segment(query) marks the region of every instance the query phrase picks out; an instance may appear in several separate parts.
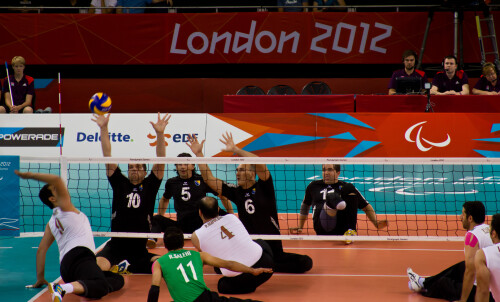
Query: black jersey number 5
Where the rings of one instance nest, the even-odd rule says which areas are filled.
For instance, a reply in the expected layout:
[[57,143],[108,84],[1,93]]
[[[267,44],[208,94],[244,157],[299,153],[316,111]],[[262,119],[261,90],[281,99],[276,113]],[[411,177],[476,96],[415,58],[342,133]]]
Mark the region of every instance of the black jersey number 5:
[[137,208],[139,207],[141,202],[140,195],[136,193],[132,192],[134,193],[131,193],[126,196],[128,199],[128,203],[127,207],[129,208],[134,207],[132,208]]

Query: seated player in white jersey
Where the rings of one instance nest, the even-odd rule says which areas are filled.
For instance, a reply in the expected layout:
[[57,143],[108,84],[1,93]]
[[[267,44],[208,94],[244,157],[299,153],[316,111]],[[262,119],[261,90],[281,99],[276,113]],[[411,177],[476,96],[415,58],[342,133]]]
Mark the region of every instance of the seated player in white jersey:
[[[97,265],[95,253],[95,245],[91,227],[87,216],[74,207],[71,201],[70,195],[63,180],[56,175],[14,171],[18,176],[24,179],[33,179],[47,183],[40,191],[39,196],[42,202],[54,211],[46,226],[44,234],[38,248],[36,257],[37,279],[36,283],[28,287],[40,287],[47,283],[53,301],[61,302],[65,294],[72,293],[90,299],[98,299],[114,291],[121,289],[124,284],[123,276],[110,272],[103,272]],[[59,250],[60,271],[64,284],[48,283],[44,276],[46,252],[56,239]]]
[[474,301],[476,289],[475,282],[475,273],[474,258],[478,250],[493,245],[492,241],[489,234],[489,225],[484,223],[485,220],[486,210],[482,202],[478,201],[468,201],[463,204],[462,213],[460,216],[463,228],[467,231],[464,242],[465,261],[460,262],[444,270],[436,275],[424,278],[413,272],[411,268],[406,269],[409,279],[408,285],[411,291],[418,292],[424,296],[429,297],[443,299],[450,301]]
[[[207,252],[214,256],[225,260],[236,261],[250,267],[257,268],[265,267],[269,268],[273,268],[274,264],[272,256],[272,251],[265,241],[261,240],[253,241],[241,221],[234,214],[228,214],[224,216],[218,216],[218,203],[216,199],[212,197],[205,197],[200,200],[199,210],[200,216],[204,223],[202,227],[194,232],[191,239],[193,244],[199,252]],[[254,292],[256,288],[271,278],[272,273],[263,273],[257,276],[249,273],[239,273],[222,268],[221,271],[224,276],[218,281],[218,292],[225,294],[242,294]]]
[[476,253],[475,258],[475,262],[477,286],[475,301],[478,302],[484,302],[491,301],[492,297],[496,301],[500,301],[500,213],[493,215],[490,227],[490,236],[494,244],[495,245],[483,248]]
[[152,283],[148,297],[148,302],[157,302],[159,296],[161,279],[164,279],[166,283],[171,296],[174,301],[197,302],[221,302],[225,301],[229,302],[248,301],[246,302],[259,301],[248,299],[244,300],[232,297],[219,296],[217,292],[211,291],[206,285],[203,276],[203,265],[206,264],[216,267],[221,267],[234,272],[241,272],[251,274],[256,276],[265,273],[272,273],[272,269],[268,268],[252,268],[237,262],[224,260],[213,256],[206,252],[200,252],[183,249],[184,243],[183,231],[177,227],[170,227],[165,230],[163,238],[165,246],[168,250],[168,253],[159,258],[153,265]]
[[[106,163],[106,175],[113,191],[111,226],[111,232],[151,233],[151,225],[157,194],[163,178],[165,165],[161,163],[154,164],[149,176],[146,164],[134,163],[128,163],[128,177],[122,174],[120,167],[115,163]],[[106,244],[102,250],[97,253],[98,266],[103,270],[117,271],[123,273],[151,273],[151,264],[160,256],[148,252],[146,246],[147,238],[127,238],[113,237]],[[94,115],[92,120],[100,127],[102,153],[104,157],[111,157],[111,142],[108,127],[110,115]],[[157,137],[156,157],[166,157],[164,133],[166,127],[171,116],[167,114],[162,117],[158,114],[157,123],[150,122]]]
[[[220,195],[224,196],[230,200],[237,206],[238,212],[238,216],[247,230],[250,234],[275,235],[280,235],[280,228],[277,207],[277,203],[273,179],[269,170],[265,164],[240,164],[236,171],[237,185],[231,184],[227,184],[221,180],[214,177],[210,169],[207,164],[199,164],[200,171],[205,182],[215,191]],[[274,272],[297,273],[303,273],[309,271],[313,265],[312,259],[307,255],[303,255],[294,253],[284,252],[281,240],[266,240],[273,252],[273,258],[275,265]],[[235,144],[231,133],[226,133],[220,141],[226,146],[223,150],[244,157],[258,157],[255,154],[238,148]],[[188,144],[194,154],[198,157],[203,157],[203,148],[204,140],[200,144],[196,137],[190,137]]]

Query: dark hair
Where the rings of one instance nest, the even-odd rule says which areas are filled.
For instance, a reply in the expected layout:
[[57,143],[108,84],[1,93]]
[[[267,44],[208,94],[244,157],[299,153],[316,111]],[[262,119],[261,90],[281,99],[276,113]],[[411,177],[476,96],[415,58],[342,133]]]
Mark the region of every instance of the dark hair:
[[[339,164],[333,164],[333,169],[338,172],[341,172],[341,165]],[[324,165],[328,165],[327,164],[323,164],[322,167],[322,169]]]
[[412,50],[405,50],[402,55],[402,61],[404,62],[405,59],[410,56],[414,56],[415,60],[415,64],[417,64],[418,58],[416,52]]
[[473,219],[476,224],[479,224],[484,223],[485,219],[485,208],[482,202],[478,201],[468,201],[463,204],[463,207],[465,211],[466,217],[472,216]]
[[214,197],[206,196],[201,199],[199,205],[200,210],[205,219],[209,219],[214,218],[218,216],[218,203],[216,199]]
[[[185,152],[178,154],[177,158],[178,157],[192,157],[192,155],[188,153]],[[192,164],[194,165],[193,173],[194,175],[197,171],[196,170],[196,165]],[[179,177],[179,174],[176,168],[175,171]]]
[[183,232],[180,228],[176,227],[167,227],[169,228],[165,229],[163,238],[165,247],[170,251],[179,249],[183,248],[184,244],[184,237]]
[[497,234],[497,236],[500,236],[500,213],[497,213],[492,216],[491,224],[491,228],[490,233],[491,231],[491,230],[495,230],[495,231]]
[[51,209],[55,208],[54,207],[54,206],[50,200],[48,199],[53,196],[53,194],[51,190],[49,188],[49,184],[45,184],[41,189],[39,193],[39,197],[41,201]]

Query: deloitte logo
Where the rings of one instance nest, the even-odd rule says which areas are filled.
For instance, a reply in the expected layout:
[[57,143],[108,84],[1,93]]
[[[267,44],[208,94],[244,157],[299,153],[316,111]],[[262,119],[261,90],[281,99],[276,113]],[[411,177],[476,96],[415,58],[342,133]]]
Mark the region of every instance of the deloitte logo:
[[[101,137],[98,132],[92,133],[77,132],[77,142],[99,142],[101,141]],[[111,142],[133,142],[133,140],[129,134],[115,133],[111,132],[110,131],[109,136]]]

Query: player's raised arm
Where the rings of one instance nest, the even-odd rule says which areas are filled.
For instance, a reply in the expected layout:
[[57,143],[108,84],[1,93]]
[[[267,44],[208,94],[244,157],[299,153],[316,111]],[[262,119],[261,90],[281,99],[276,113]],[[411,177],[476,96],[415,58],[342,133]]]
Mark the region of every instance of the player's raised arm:
[[[156,123],[150,122],[154,129],[156,134],[157,139],[156,152],[157,157],[166,157],[165,139],[164,134],[165,129],[169,122],[171,115],[167,114],[161,117],[158,111],[158,118]],[[158,179],[162,179],[164,175],[165,164],[154,164],[152,170]]]
[[[220,196],[222,195],[222,180],[216,178],[212,173],[210,169],[207,164],[202,164],[198,164],[202,176],[205,183]],[[186,143],[193,153],[198,157],[204,157],[203,151],[203,147],[205,140],[200,143],[197,138],[198,137],[193,136],[189,136],[188,142]]]
[[[105,157],[111,157],[111,142],[109,137],[109,133],[108,126],[110,114],[109,113],[106,115],[101,115],[93,114],[93,118],[91,120],[95,122],[99,126],[100,130],[101,144],[103,155]],[[109,176],[113,175],[118,166],[116,163],[106,163],[106,175]]]
[[32,179],[40,181],[46,183],[51,187],[49,189],[53,188],[56,192],[55,196],[53,196],[53,200],[51,200],[54,206],[55,207],[59,207],[63,211],[73,211],[78,212],[78,210],[73,206],[71,202],[71,198],[65,183],[59,176],[51,174],[40,173],[26,172],[22,172],[15,169],[15,174],[24,179]]
[[[244,157],[258,157],[257,155],[237,147],[233,140],[232,133],[226,132],[220,140],[226,147],[221,151],[231,152],[239,156]],[[262,181],[266,181],[270,176],[270,172],[265,164],[256,164],[255,166],[257,175]]]

